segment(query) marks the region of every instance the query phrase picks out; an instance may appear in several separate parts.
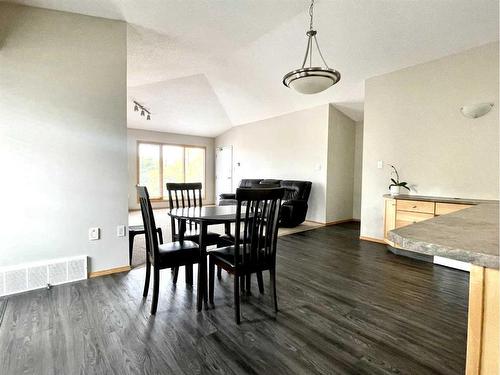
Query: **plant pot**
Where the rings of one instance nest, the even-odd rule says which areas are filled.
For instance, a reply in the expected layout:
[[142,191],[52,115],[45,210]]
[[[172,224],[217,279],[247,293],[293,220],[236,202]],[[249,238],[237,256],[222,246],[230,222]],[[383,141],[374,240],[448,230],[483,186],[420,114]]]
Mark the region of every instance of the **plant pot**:
[[399,195],[400,193],[400,191],[401,187],[399,186],[391,186],[390,189],[390,194],[393,195]]

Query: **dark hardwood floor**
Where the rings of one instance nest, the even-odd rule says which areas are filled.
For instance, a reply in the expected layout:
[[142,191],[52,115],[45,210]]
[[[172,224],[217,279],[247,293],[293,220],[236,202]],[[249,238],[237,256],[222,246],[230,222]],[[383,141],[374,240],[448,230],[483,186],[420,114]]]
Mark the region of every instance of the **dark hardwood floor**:
[[170,269],[162,271],[160,298],[156,317],[149,315],[151,293],[145,302],[142,298],[144,267],[125,273],[0,299],[0,311],[5,310],[0,328],[0,374],[194,374],[199,373],[230,374],[448,374],[464,374],[468,287],[468,273],[393,255],[386,251],[383,245],[360,241],[356,223],[322,228],[281,237],[278,244],[278,295],[280,311],[275,317],[269,295],[269,277],[265,275],[265,295],[259,296],[255,278],[252,287],[253,295],[242,299],[242,325],[235,325],[232,304],[232,281],[226,274],[215,286],[215,307],[196,313],[196,292],[186,287],[182,273],[176,286],[172,285]]

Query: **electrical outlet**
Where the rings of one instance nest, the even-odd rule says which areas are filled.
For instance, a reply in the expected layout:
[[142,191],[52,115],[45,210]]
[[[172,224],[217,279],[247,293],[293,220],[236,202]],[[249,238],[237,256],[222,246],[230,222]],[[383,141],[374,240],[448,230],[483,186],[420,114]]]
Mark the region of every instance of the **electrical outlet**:
[[383,168],[383,164],[384,164],[382,160],[378,160],[380,161],[377,161],[377,167],[378,169],[382,169]]
[[126,235],[125,230],[125,225],[118,225],[117,228],[117,236],[120,237],[124,237]]
[[90,241],[99,240],[100,238],[100,229],[99,227],[95,227],[93,228],[89,228],[88,236]]

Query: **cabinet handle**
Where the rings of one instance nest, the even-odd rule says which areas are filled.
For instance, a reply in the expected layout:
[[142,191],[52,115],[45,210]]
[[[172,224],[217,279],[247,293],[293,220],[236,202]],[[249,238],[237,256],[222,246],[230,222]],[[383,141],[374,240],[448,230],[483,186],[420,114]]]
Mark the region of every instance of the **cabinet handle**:
[[413,208],[417,208],[416,204],[414,207],[413,205]]

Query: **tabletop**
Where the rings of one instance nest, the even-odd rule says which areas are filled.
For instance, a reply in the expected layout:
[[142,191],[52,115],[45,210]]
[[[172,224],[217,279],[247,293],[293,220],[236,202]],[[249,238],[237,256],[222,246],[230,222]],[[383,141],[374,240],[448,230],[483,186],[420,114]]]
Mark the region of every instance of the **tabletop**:
[[[229,206],[223,206],[201,207],[179,208],[173,208],[167,213],[172,217],[180,219],[186,219],[203,221],[212,222],[218,222],[223,223],[228,222],[232,222],[236,221],[236,215],[237,205],[233,205]],[[244,217],[244,209],[240,217]]]

